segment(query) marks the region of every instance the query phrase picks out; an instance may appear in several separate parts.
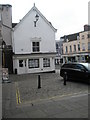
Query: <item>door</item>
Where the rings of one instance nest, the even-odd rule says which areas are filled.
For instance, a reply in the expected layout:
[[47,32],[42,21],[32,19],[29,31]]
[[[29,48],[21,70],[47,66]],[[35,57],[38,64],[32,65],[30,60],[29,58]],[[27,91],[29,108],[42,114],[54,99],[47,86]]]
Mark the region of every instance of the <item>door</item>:
[[19,60],[19,74],[23,74],[27,73],[27,70],[26,59],[24,60]]

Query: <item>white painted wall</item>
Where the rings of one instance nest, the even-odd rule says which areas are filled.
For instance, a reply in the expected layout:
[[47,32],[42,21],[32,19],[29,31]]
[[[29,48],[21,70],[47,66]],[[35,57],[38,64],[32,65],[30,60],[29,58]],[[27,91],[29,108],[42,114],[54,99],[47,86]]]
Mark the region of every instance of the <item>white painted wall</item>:
[[[15,72],[15,68],[17,69],[17,73],[19,74],[28,73],[35,73],[42,72],[55,71],[55,66],[54,61],[56,49],[55,38],[55,29],[48,24],[46,18],[44,18],[38,11],[39,19],[37,22],[36,27],[34,27],[34,23],[36,14],[38,12],[31,10],[22,20],[14,29],[13,34],[13,51],[15,54],[14,59],[13,57],[13,62],[14,70]],[[39,68],[35,68],[31,69],[28,68],[28,59],[30,59],[31,58],[38,58],[40,63],[39,64]],[[36,42],[34,41],[40,42],[40,53],[38,51],[38,55],[32,54],[35,56],[33,56],[29,53],[32,53],[32,42]],[[50,58],[50,67],[43,68],[43,60],[44,56],[46,58]],[[22,67],[19,67],[19,59],[24,60],[26,59],[26,68],[25,65],[22,69]],[[41,53],[46,53],[44,54],[40,54]],[[55,54],[51,54],[52,52]],[[46,54],[47,53],[48,53],[50,54]],[[22,55],[23,54],[25,55]]]
[[22,54],[31,53],[32,51],[31,43],[32,43],[31,39],[35,37],[40,38],[41,38],[40,45],[40,51],[43,52],[54,52],[56,51],[55,42],[55,33],[47,23],[43,20],[41,16],[39,16],[39,20],[37,22],[37,27],[34,27],[34,24],[36,12],[35,11],[31,11],[30,14],[29,14],[25,17],[26,18],[22,20],[21,23],[20,22],[18,26],[14,31],[14,42],[15,48],[14,50],[15,54]]

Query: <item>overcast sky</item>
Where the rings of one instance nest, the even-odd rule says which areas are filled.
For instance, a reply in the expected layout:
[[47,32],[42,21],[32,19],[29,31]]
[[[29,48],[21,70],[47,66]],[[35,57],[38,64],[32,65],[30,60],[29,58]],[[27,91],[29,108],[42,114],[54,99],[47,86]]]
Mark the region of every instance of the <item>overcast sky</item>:
[[56,37],[56,41],[57,40],[61,39],[59,38],[65,35],[76,33],[82,31],[83,31],[83,26],[86,24],[88,24],[88,4],[89,0],[0,0],[0,4],[11,4],[12,6],[12,22],[16,22],[15,23],[20,21],[20,19],[22,19],[33,6],[34,2],[36,6],[40,11],[47,19],[47,20],[51,22],[53,26],[57,29]]

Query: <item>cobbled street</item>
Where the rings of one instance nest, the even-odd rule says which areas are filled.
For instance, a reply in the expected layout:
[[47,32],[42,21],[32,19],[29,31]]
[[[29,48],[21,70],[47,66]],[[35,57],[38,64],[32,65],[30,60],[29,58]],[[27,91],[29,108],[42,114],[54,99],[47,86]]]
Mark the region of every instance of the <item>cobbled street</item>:
[[[88,85],[84,83],[80,82],[71,81],[67,81],[66,85],[63,84],[63,81],[64,82],[62,77],[60,77],[60,72],[59,68],[56,68],[56,72],[54,73],[48,73],[34,74],[18,75],[14,75],[14,74],[9,76],[11,83],[4,83],[2,84],[2,88],[3,92],[2,97],[3,102],[2,107],[3,108],[2,110],[3,118],[46,118],[50,117],[52,118],[63,117],[67,117],[71,118],[73,116],[73,117],[86,118],[88,117],[88,98],[86,95],[88,95]],[[38,75],[40,75],[41,81],[41,87],[42,88],[38,89]],[[75,96],[79,96],[80,97],[75,97]],[[67,99],[64,98],[68,98],[68,102]],[[81,114],[79,114],[80,112],[81,110]],[[74,113],[75,115],[74,117],[73,115]],[[84,95],[87,97],[82,96]],[[70,113],[71,111],[72,113],[72,114]],[[65,116],[64,114],[65,111]],[[62,100],[63,98],[63,102]],[[61,103],[60,101],[61,99]]]
[[33,101],[35,100],[36,101],[40,99],[49,99],[56,96],[60,96],[64,95],[64,96],[77,94],[82,93],[88,93],[88,85],[84,83],[80,82],[77,82],[67,81],[66,87],[63,83],[63,78],[61,78],[59,74],[59,70],[56,70],[56,73],[42,73],[40,74],[41,82],[41,87],[42,88],[38,89],[38,74],[34,74],[20,75],[11,75],[10,78],[12,82],[15,82],[15,86],[16,90],[19,90],[20,98],[20,102],[23,103]]

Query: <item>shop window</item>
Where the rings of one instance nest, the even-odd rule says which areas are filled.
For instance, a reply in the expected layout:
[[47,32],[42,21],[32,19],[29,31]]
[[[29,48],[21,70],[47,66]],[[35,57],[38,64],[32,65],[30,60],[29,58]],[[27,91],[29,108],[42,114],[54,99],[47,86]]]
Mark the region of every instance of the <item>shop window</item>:
[[19,67],[23,67],[23,60],[19,60]]
[[39,59],[29,59],[28,62],[28,67],[31,68],[39,68]]
[[43,58],[43,67],[50,67],[50,59],[48,58]]

